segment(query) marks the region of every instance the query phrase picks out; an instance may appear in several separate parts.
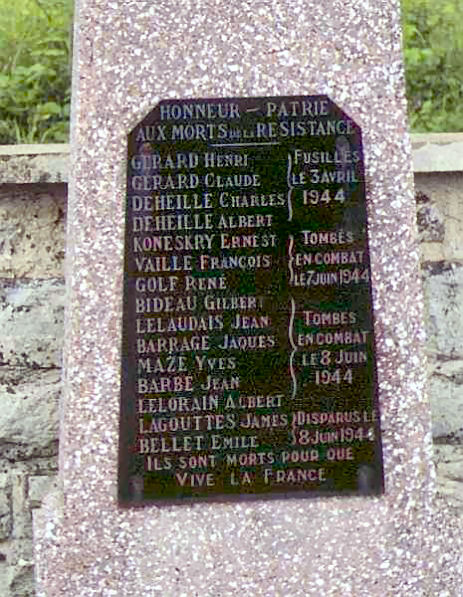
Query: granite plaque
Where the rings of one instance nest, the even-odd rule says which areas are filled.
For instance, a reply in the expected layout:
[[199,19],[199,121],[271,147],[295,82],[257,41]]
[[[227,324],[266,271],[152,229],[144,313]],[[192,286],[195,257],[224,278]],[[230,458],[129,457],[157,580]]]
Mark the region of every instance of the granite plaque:
[[128,136],[119,473],[119,502],[126,505],[153,501],[240,497],[331,494],[376,494],[384,491],[376,377],[367,217],[361,132],[356,123],[326,96],[168,100],[160,103]]

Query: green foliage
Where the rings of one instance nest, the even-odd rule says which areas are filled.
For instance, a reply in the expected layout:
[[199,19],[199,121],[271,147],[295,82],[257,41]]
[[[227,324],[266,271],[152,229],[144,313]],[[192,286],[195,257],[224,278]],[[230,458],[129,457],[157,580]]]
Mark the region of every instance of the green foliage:
[[[71,30],[73,0],[0,0],[0,144],[16,143],[65,142],[68,138],[70,98]],[[463,0],[402,0],[406,78],[410,125],[414,132],[439,131],[463,131]]]
[[463,0],[402,0],[405,66],[410,125],[414,132],[438,131],[463,131]]
[[23,143],[66,142],[68,138],[70,101],[70,30],[72,18],[72,0],[0,0],[0,144]]

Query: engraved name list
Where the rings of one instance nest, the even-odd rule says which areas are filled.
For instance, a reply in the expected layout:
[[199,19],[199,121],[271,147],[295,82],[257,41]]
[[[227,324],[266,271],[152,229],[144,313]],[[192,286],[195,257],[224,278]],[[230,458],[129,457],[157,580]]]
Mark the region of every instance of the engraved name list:
[[381,493],[383,480],[377,397],[370,270],[361,129],[326,96],[301,97],[171,100],[162,101],[128,136],[120,423],[119,500],[126,505],[162,500],[325,494]]

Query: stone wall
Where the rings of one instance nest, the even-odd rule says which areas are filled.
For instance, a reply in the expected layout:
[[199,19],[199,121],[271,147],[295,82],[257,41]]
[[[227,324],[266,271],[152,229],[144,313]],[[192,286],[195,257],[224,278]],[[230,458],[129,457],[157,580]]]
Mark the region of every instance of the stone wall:
[[429,371],[429,382],[428,391],[431,404],[438,488],[463,516],[463,135],[454,134],[414,136],[415,185],[417,205],[417,218],[420,236],[422,257],[422,269],[426,306],[427,348]]
[[57,467],[58,433],[58,407],[60,392],[60,365],[64,307],[64,279],[63,270],[67,185],[63,182],[66,178],[67,154],[62,147],[0,148],[0,206],[0,597],[21,597],[34,595],[31,510],[39,506],[43,495],[53,485]]
[[[24,597],[34,594],[33,583],[31,509],[39,506],[42,497],[52,485],[57,468],[58,408],[60,389],[60,358],[65,297],[63,267],[67,185],[68,147],[50,146],[0,147],[0,503],[0,597]],[[427,308],[429,375],[429,393],[432,407],[439,490],[463,513],[463,408],[463,180],[463,135],[414,136],[414,150],[417,215],[422,251],[423,279]]]

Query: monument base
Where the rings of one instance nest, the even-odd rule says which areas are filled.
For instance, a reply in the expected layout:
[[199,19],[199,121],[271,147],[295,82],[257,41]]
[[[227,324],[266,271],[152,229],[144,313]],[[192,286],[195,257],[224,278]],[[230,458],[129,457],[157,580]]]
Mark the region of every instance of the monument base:
[[210,504],[127,510],[112,508],[97,511],[89,504],[64,509],[61,495],[51,494],[34,518],[37,589],[38,597],[122,596],[126,597],[196,595],[215,597],[219,595],[290,595],[295,597],[349,595],[374,597],[449,596],[459,595],[463,583],[461,522],[439,498],[428,504],[411,501],[401,503],[393,502],[386,496],[379,498],[339,498]]

